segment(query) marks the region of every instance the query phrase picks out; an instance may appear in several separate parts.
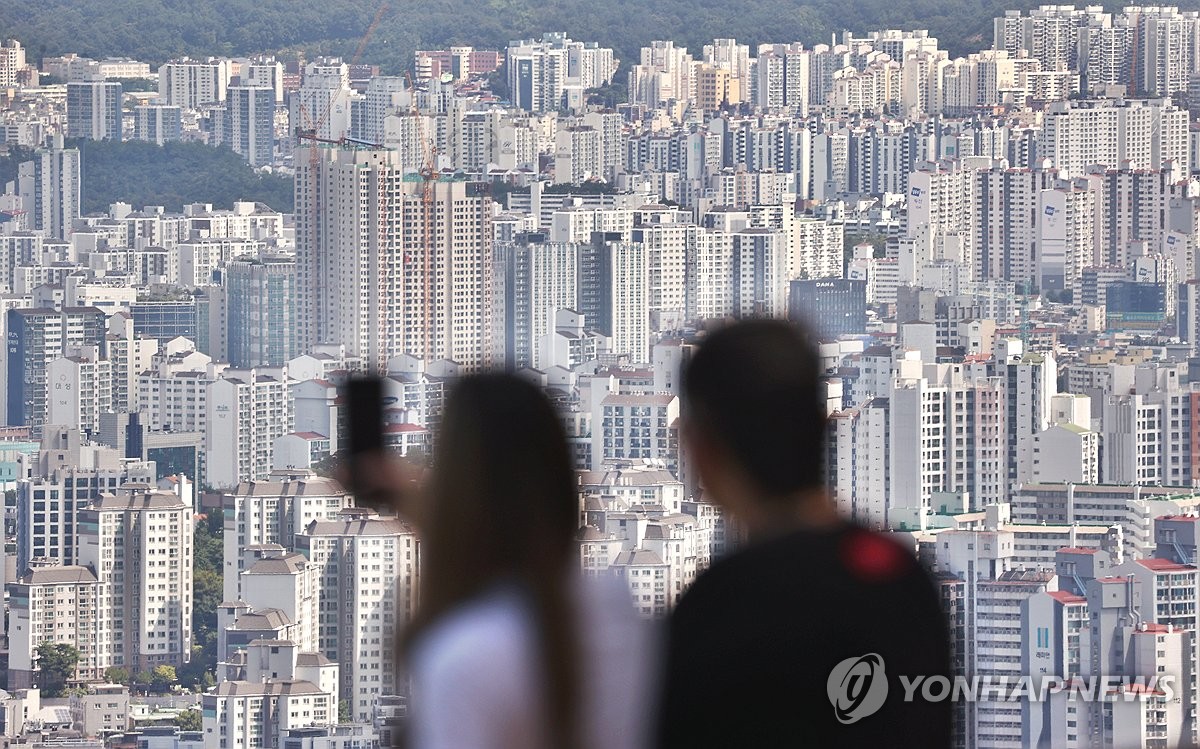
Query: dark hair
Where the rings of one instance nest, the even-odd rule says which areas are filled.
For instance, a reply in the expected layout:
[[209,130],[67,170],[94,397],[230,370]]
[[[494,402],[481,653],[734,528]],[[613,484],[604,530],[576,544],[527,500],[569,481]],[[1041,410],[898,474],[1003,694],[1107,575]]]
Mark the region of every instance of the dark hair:
[[826,416],[820,397],[820,359],[807,331],[799,325],[776,320],[753,320],[730,324],[708,335],[692,359],[683,379],[685,417],[708,438],[725,447],[767,496],[777,498],[821,485]]
[[579,525],[577,483],[562,425],[547,398],[533,385],[509,375],[489,374],[466,377],[453,387],[443,413],[436,449],[428,512],[423,533],[420,609],[406,636],[406,645],[448,611],[503,579],[516,583],[527,596],[538,631],[550,736],[557,746],[573,746],[579,685],[575,625],[566,590],[574,554],[574,537]]

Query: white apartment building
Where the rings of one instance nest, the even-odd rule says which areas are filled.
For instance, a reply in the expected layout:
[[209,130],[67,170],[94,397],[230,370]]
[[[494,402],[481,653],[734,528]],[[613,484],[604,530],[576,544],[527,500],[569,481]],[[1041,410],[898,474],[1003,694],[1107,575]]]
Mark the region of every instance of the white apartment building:
[[681,327],[686,318],[687,284],[687,262],[690,249],[696,241],[700,229],[694,225],[677,223],[654,223],[632,230],[632,241],[643,245],[647,252],[648,288],[648,306],[650,318],[650,329],[657,331],[672,330]]
[[80,660],[70,681],[84,681],[102,678],[103,670],[97,650],[97,591],[99,583],[91,570],[83,566],[35,563],[34,567],[23,574],[8,586],[10,606],[7,634],[9,645],[8,686],[9,690],[30,688],[38,683],[37,649],[43,642],[71,644],[79,650]]
[[152,358],[150,367],[137,376],[137,406],[142,415],[142,421],[152,429],[180,432],[205,431],[208,421],[208,389],[229,366],[225,363],[215,363],[210,356],[195,350],[195,344],[185,339],[176,339],[169,342]]
[[17,529],[15,562],[18,574],[24,572],[34,559],[47,558],[66,564],[80,564],[78,553],[79,532],[78,513],[94,498],[105,492],[111,493],[127,484],[152,485],[157,471],[153,462],[122,461],[114,449],[92,445],[80,445],[79,433],[71,430],[56,430],[53,434],[45,435],[36,465],[31,466],[33,476],[17,481],[16,512]]
[[100,414],[114,410],[112,397],[114,380],[112,364],[109,360],[100,357],[98,347],[81,347],[77,352],[50,362],[47,368],[48,394],[46,423],[78,429],[84,434],[95,435],[100,432]]
[[1035,250],[1038,261],[1038,288],[1047,291],[1073,290],[1079,295],[1082,272],[1086,268],[1101,263],[1100,245],[1095,230],[1098,219],[1095,201],[1092,194],[1085,186],[1061,184],[1054,189],[1044,190],[1039,194],[1038,213],[1038,228]]
[[573,243],[546,242],[534,241],[539,235],[518,236],[515,242],[495,242],[493,268],[497,275],[493,285],[503,300],[503,314],[495,314],[492,321],[499,328],[494,334],[502,339],[505,366],[511,369],[536,365],[541,359],[541,343],[543,338],[554,330],[556,310],[577,308],[579,302],[578,283],[579,246]]
[[638,395],[613,393],[597,400],[592,419],[592,470],[597,471],[630,463],[651,461],[674,473],[679,471],[678,429],[679,397],[668,395]]
[[556,134],[554,180],[555,184],[578,184],[592,180],[601,179],[605,173],[603,159],[603,140],[600,132],[590,126],[576,126],[559,129]]
[[168,62],[158,69],[159,93],[158,103],[178,106],[184,109],[199,110],[205,105],[223,103],[230,80],[231,70],[229,61],[212,58],[205,61],[185,59]]
[[[1058,577],[1051,571],[1014,570],[1000,573],[995,579],[977,581],[976,586],[975,617],[970,635],[974,640],[974,658],[968,667],[970,673],[998,680],[1006,678],[1012,683],[1022,675],[1021,660],[1023,641],[1021,622],[1021,609],[1033,595],[1058,589]],[[968,745],[984,749],[1021,749],[1022,713],[1020,704],[996,699],[983,699],[968,704]]]
[[225,526],[223,538],[223,600],[229,602],[242,600],[242,574],[247,568],[242,549],[265,544],[277,544],[290,551],[296,549],[295,537],[313,521],[332,519],[343,509],[352,506],[352,496],[336,481],[305,472],[277,472],[270,481],[249,481],[224,494],[222,504]]
[[336,141],[350,134],[352,109],[352,104],[359,96],[350,88],[349,67],[339,58],[323,58],[308,63],[305,67],[300,89],[291,96],[289,117],[291,130],[313,130],[319,138]]
[[96,598],[98,667],[121,666],[134,673],[161,665],[181,666],[191,659],[192,631],[193,506],[175,494],[161,491],[132,490],[102,495],[79,513],[79,563],[94,570],[99,583]]
[[296,625],[294,641],[300,652],[318,652],[319,583],[317,566],[301,554],[288,551],[278,544],[275,549],[263,549],[257,556],[257,560],[240,573],[241,598],[256,611],[274,609],[281,611]]
[[273,467],[272,451],[275,440],[294,431],[294,411],[285,366],[275,369],[225,370],[220,377],[208,385],[206,393],[208,412],[205,428],[206,478],[210,485],[217,487],[233,487],[244,481],[266,479]]
[[1056,424],[1037,434],[1034,441],[1034,454],[1031,481],[1035,483],[1071,483],[1094,484],[1099,482],[1100,470],[1100,433],[1070,422]]
[[787,237],[784,233],[762,228],[749,228],[733,234],[733,277],[732,282],[733,312],[740,317],[783,317],[786,312],[788,283],[787,271],[788,249]]
[[156,339],[135,333],[133,322],[129,314],[121,312],[109,317],[109,332],[106,338],[106,354],[112,368],[111,402],[113,411],[136,411],[138,404],[138,377],[153,366],[153,357],[158,352],[159,344]]
[[291,729],[336,724],[338,717],[337,696],[323,691],[313,682],[269,678],[262,682],[224,681],[202,698],[205,746],[249,746],[266,748],[284,746],[284,738]]
[[612,49],[600,47],[596,44],[573,41],[561,33],[545,33],[541,40],[530,39],[510,42],[506,52],[506,67],[512,100],[516,107],[535,113],[557,111],[563,108],[578,109],[583,103],[583,91],[602,86],[611,81],[618,67]]
[[1073,175],[1083,175],[1088,166],[1100,164],[1116,170],[1128,161],[1143,169],[1163,169],[1170,162],[1189,163],[1188,117],[1186,111],[1179,109],[1166,100],[1108,100],[1059,102],[1049,106],[1037,142],[1039,157],[1051,160],[1054,166]]
[[64,148],[62,135],[55,135],[50,148],[36,150],[33,160],[19,164],[16,187],[23,209],[27,212],[26,229],[43,231],[48,238],[67,239],[73,231],[74,221],[81,216],[81,166],[79,149]]
[[580,494],[597,494],[619,498],[631,505],[652,505],[662,507],[667,514],[681,513],[686,496],[684,485],[673,473],[667,470],[648,466],[630,466],[597,471],[582,471],[579,475]]
[[297,549],[318,568],[320,599],[319,634],[320,652],[341,666],[339,699],[347,703],[354,721],[369,721],[373,695],[396,694],[400,686],[396,671],[396,647],[399,636],[414,611],[418,587],[417,570],[419,556],[417,536],[409,526],[394,517],[381,517],[367,510],[347,509],[333,519],[312,521],[296,538]]
[[1038,211],[1039,195],[1054,184],[1058,173],[1047,169],[1011,169],[998,167],[977,170],[973,175],[977,209],[971,211],[971,226],[976,254],[976,277],[1030,283],[1036,274]]
[[640,48],[640,64],[631,67],[629,75],[629,100],[653,109],[667,105],[670,101],[689,102],[694,99],[693,59],[686,48],[675,46],[674,41],[652,41],[650,46]]
[[695,247],[689,249],[687,261],[687,293],[686,318],[690,320],[720,318],[734,313],[734,299],[732,279],[734,278],[734,242],[732,233],[719,230],[701,230],[696,237]]
[[663,618],[669,612],[668,593],[670,586],[670,567],[656,552],[644,549],[621,550],[609,566],[609,571],[628,584],[635,609],[644,617]]

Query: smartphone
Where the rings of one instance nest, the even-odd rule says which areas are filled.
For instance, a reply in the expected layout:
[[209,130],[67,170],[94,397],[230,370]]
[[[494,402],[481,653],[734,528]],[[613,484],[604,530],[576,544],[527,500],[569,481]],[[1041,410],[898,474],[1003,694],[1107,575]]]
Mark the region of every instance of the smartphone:
[[348,489],[356,495],[357,504],[368,507],[374,507],[380,499],[378,489],[361,468],[362,459],[366,456],[381,454],[385,448],[383,405],[383,383],[381,377],[366,375],[354,375],[344,384],[343,393],[346,415],[346,449],[343,455]]
[[383,386],[382,379],[376,376],[366,375],[352,375],[344,386],[347,424],[347,456],[352,459],[362,454],[382,451],[384,447]]

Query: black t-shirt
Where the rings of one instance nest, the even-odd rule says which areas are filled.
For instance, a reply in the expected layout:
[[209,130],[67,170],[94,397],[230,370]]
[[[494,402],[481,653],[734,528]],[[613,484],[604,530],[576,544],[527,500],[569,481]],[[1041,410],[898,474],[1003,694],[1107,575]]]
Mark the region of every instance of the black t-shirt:
[[[949,747],[951,738],[951,702],[924,702],[917,688],[913,702],[906,702],[899,676],[950,676],[950,658],[946,624],[933,583],[911,554],[888,538],[851,525],[834,530],[797,532],[749,546],[716,564],[698,578],[672,614],[659,742],[663,748],[744,747]],[[885,674],[886,699],[879,682]],[[830,685],[830,676],[836,667],[840,672]]]

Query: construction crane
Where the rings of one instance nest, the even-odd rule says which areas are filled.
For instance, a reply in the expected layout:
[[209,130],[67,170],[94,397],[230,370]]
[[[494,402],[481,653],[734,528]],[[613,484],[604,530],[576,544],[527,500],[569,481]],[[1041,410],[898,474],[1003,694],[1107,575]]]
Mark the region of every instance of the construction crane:
[[[313,292],[312,299],[322,299],[325,293],[325,283],[315,248],[321,224],[318,217],[321,200],[318,195],[320,156],[317,145],[322,144],[342,146],[363,146],[372,147],[376,145],[351,138],[343,133],[339,138],[328,138],[320,136],[320,131],[330,115],[337,95],[330,97],[317,117],[313,118],[301,96],[297,106],[297,111],[302,121],[295,129],[296,145],[300,146],[308,141],[308,170],[305,180],[308,209],[303,231],[311,249],[307,269]],[[359,62],[369,40],[377,28],[389,6],[387,2],[382,2],[378,8],[375,15],[363,35],[347,67],[355,65]]]
[[416,142],[415,155],[420,161],[415,176],[420,181],[421,227],[420,257],[417,261],[407,251],[402,255],[406,273],[411,267],[419,264],[421,275],[421,294],[420,307],[422,315],[421,344],[421,356],[428,361],[436,356],[434,316],[435,312],[433,278],[435,267],[433,258],[438,246],[436,239],[437,222],[435,218],[436,208],[436,185],[441,176],[438,167],[438,149],[434,137],[428,132],[417,102],[416,89],[411,74],[405,71],[405,80],[410,99],[405,114],[410,120],[412,126],[409,132]]
[[[364,142],[343,137],[338,139],[325,139],[317,137],[320,129],[325,123],[332,109],[336,97],[331,97],[320,114],[315,120],[310,117],[302,99],[299,103],[298,108],[302,119],[306,120],[306,126],[297,126],[296,131],[296,137],[300,140],[307,140],[328,143],[342,144],[344,140],[362,144]],[[348,68],[357,65],[361,58],[369,41],[381,21],[384,14],[389,8],[389,4],[385,2],[380,5],[360,41],[353,55],[347,64]]]

